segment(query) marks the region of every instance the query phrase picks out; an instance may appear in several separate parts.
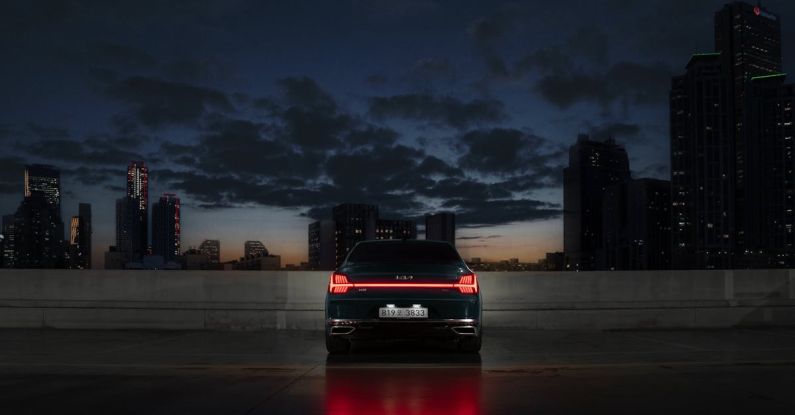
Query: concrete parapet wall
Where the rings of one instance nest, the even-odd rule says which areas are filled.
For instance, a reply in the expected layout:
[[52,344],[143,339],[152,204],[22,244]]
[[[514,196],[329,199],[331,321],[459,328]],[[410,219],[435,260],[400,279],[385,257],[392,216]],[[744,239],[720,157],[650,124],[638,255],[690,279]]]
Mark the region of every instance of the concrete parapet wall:
[[[323,329],[323,303],[328,276],[328,272],[236,271],[0,270],[0,327],[207,329],[255,330],[264,328]],[[559,273],[549,272],[485,272],[479,274],[483,296],[484,326],[541,329],[605,329],[717,327],[775,325],[795,325],[795,270],[730,270],[726,271],[648,271]]]

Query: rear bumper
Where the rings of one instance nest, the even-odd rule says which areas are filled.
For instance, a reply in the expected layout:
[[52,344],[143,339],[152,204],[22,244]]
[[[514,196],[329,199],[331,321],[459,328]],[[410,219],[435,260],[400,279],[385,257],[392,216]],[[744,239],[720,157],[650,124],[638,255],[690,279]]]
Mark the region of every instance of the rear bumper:
[[477,336],[481,335],[480,321],[473,319],[443,319],[409,320],[361,319],[338,319],[328,318],[326,324],[326,335],[358,340],[373,339],[397,339],[420,338],[455,338]]

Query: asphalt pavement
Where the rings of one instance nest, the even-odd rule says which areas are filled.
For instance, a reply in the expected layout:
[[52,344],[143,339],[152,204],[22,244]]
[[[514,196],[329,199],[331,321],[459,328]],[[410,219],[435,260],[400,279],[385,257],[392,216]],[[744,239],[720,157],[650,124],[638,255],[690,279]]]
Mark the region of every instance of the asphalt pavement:
[[488,330],[480,355],[461,354],[443,344],[408,342],[359,345],[350,356],[330,357],[325,353],[322,333],[278,330],[250,332],[181,331],[0,330],[0,414],[88,413],[93,414],[452,414],[685,413],[795,413],[795,328],[759,329],[664,331],[556,331]]

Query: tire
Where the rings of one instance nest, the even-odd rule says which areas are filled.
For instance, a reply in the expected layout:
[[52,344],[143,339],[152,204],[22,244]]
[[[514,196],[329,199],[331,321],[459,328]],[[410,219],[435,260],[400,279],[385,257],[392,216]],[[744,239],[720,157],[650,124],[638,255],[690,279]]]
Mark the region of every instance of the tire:
[[345,339],[328,335],[326,337],[326,348],[329,354],[347,354],[350,350],[351,345],[349,341]]
[[472,337],[465,337],[461,339],[458,343],[458,351],[466,353],[479,353],[482,345],[481,336],[474,336]]

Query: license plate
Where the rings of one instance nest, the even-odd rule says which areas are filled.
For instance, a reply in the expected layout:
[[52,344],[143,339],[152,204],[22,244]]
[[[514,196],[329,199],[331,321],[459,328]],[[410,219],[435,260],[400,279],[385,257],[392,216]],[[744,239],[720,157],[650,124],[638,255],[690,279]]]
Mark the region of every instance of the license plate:
[[396,307],[381,307],[379,310],[379,317],[382,318],[409,319],[428,319],[428,309],[424,307],[398,308]]

